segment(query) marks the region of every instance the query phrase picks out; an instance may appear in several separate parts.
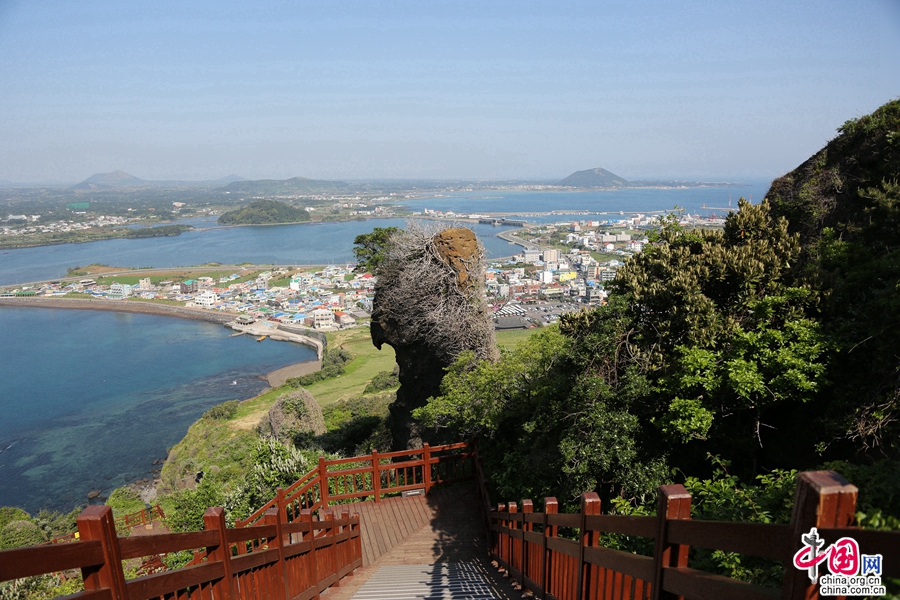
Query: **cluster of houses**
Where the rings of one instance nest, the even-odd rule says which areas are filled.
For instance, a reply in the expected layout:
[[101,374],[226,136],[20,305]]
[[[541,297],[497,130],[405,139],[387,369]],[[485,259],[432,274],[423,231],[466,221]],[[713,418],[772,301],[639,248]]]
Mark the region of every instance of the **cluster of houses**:
[[[29,290],[18,290],[4,295],[33,295],[60,296],[73,292],[88,293],[97,299],[120,300],[128,298],[163,299],[182,302],[187,306],[240,314],[252,319],[261,319],[308,326],[317,329],[336,329],[354,326],[358,319],[368,317],[371,310],[375,278],[369,274],[355,274],[350,267],[330,266],[320,271],[289,275],[293,270],[279,269],[259,273],[249,278],[236,273],[219,278],[205,277],[178,282],[172,281],[153,282],[149,277],[140,279],[137,285],[118,283],[103,285],[90,278],[71,283],[55,282],[42,285]],[[272,285],[272,281],[288,281],[288,285]]]
[[607,296],[602,284],[615,278],[616,271],[622,263],[615,259],[602,263],[594,259],[589,251],[575,249],[564,254],[557,248],[542,250],[527,250],[523,257],[524,262],[539,267],[538,269],[527,269],[521,266],[504,266],[494,263],[486,270],[485,278],[489,297],[507,300],[525,300],[530,299],[552,301],[563,299],[594,304],[602,302]]
[[[63,220],[47,223],[37,223],[41,215],[15,215],[9,214],[5,221],[5,225],[0,226],[0,235],[25,235],[41,233],[52,233],[82,231],[99,227],[120,226],[128,223],[129,219],[123,217],[102,215],[88,221],[79,222],[68,220]],[[36,223],[31,225],[28,223]]]

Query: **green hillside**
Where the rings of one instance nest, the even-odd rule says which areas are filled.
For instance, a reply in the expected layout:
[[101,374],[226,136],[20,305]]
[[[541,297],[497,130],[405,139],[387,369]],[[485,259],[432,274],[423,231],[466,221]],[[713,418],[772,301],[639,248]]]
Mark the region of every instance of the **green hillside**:
[[285,180],[267,180],[245,181],[235,181],[219,189],[223,191],[234,193],[243,193],[257,195],[296,194],[331,192],[347,191],[350,187],[346,182],[317,180],[300,177],[296,177]]
[[236,210],[227,212],[220,216],[218,220],[220,224],[236,225],[241,224],[265,224],[306,222],[310,220],[309,214],[306,210],[293,207],[281,202],[270,200],[262,200]]

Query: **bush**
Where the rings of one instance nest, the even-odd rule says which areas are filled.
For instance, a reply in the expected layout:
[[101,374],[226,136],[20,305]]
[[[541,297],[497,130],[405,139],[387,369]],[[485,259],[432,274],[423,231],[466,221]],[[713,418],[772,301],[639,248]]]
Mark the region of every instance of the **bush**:
[[105,504],[111,507],[116,518],[145,509],[145,502],[130,488],[126,486],[115,489],[110,495]]
[[317,382],[340,376],[344,373],[344,365],[355,358],[351,353],[341,348],[334,348],[336,349],[327,350],[323,358],[322,368],[318,371],[302,376],[288,379],[286,384],[293,388],[309,386]]
[[39,526],[30,520],[15,520],[6,524],[0,531],[0,549],[9,549],[35,545],[47,541]]
[[230,420],[236,413],[240,402],[236,400],[232,400],[212,407],[203,414],[204,418],[212,420]]
[[399,376],[396,369],[393,371],[382,371],[375,375],[367,385],[362,394],[371,394],[398,387],[400,385]]

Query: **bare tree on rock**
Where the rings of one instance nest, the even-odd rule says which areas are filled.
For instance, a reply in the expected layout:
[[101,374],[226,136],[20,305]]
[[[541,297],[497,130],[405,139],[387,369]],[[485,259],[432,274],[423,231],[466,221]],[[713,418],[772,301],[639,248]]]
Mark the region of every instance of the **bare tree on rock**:
[[472,350],[478,358],[496,360],[497,348],[484,290],[485,257],[483,247],[471,229],[458,227],[431,227],[412,221],[405,230],[396,231],[391,235],[378,269],[371,328],[372,341],[379,349],[386,343],[394,348],[399,368],[400,387],[390,409],[394,450],[421,447],[423,435],[410,415],[413,410],[424,405],[429,397],[439,395],[444,371],[462,351]]

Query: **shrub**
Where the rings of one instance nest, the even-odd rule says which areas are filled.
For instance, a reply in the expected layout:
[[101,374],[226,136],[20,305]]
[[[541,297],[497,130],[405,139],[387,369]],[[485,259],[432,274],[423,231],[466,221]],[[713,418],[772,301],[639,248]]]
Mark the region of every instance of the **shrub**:
[[212,420],[227,420],[232,418],[237,412],[239,401],[235,400],[232,400],[212,407],[203,414],[204,418]]

